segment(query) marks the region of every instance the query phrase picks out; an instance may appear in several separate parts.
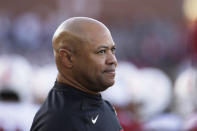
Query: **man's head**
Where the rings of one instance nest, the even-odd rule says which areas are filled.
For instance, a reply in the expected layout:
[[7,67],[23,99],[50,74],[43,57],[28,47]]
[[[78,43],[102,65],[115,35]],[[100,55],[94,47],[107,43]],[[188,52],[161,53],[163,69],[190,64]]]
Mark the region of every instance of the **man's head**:
[[59,74],[58,73],[57,81],[63,82],[80,89],[95,93],[106,89],[114,84],[115,70],[117,65],[117,61],[115,57],[115,45],[111,36],[110,32],[105,25],[98,21],[90,18],[84,17],[75,17],[67,20],[62,23],[57,29],[53,37],[53,47],[55,59]]

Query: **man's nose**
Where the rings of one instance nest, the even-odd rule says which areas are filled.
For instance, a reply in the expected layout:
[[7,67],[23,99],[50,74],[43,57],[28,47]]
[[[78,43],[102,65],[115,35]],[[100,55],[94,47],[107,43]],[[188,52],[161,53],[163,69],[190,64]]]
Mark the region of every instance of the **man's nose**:
[[117,65],[117,61],[116,57],[114,53],[108,53],[106,61],[106,64],[115,65],[116,68]]

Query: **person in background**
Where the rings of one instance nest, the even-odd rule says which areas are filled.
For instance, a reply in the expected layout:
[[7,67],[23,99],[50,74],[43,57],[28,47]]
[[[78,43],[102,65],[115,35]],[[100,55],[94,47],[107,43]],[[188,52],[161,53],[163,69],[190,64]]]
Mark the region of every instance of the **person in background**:
[[58,72],[56,81],[47,98],[39,110],[36,114],[31,127],[31,131],[56,131],[54,130],[63,131],[123,131],[114,109],[108,101],[103,100],[100,93],[114,84],[115,70],[117,65],[117,61],[115,55],[115,45],[110,32],[104,24],[94,19],[86,17],[73,17],[63,22],[57,29],[54,34],[52,41],[52,45],[56,64]]

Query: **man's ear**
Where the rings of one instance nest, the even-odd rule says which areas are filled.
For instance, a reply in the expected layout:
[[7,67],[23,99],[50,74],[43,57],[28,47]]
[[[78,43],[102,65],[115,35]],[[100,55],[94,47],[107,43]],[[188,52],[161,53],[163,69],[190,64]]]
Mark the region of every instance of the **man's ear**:
[[72,52],[70,50],[66,49],[60,49],[59,52],[60,60],[64,66],[68,68],[72,68],[73,66],[72,56]]

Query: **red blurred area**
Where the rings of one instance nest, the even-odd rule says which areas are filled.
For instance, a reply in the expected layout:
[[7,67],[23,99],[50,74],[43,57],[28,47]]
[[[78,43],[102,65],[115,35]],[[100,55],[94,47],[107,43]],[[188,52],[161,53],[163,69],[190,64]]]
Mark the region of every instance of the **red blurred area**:
[[123,108],[116,108],[117,114],[120,121],[121,125],[124,130],[125,131],[142,131],[143,129],[143,127],[142,129],[143,125],[136,117],[136,116],[129,111]]

